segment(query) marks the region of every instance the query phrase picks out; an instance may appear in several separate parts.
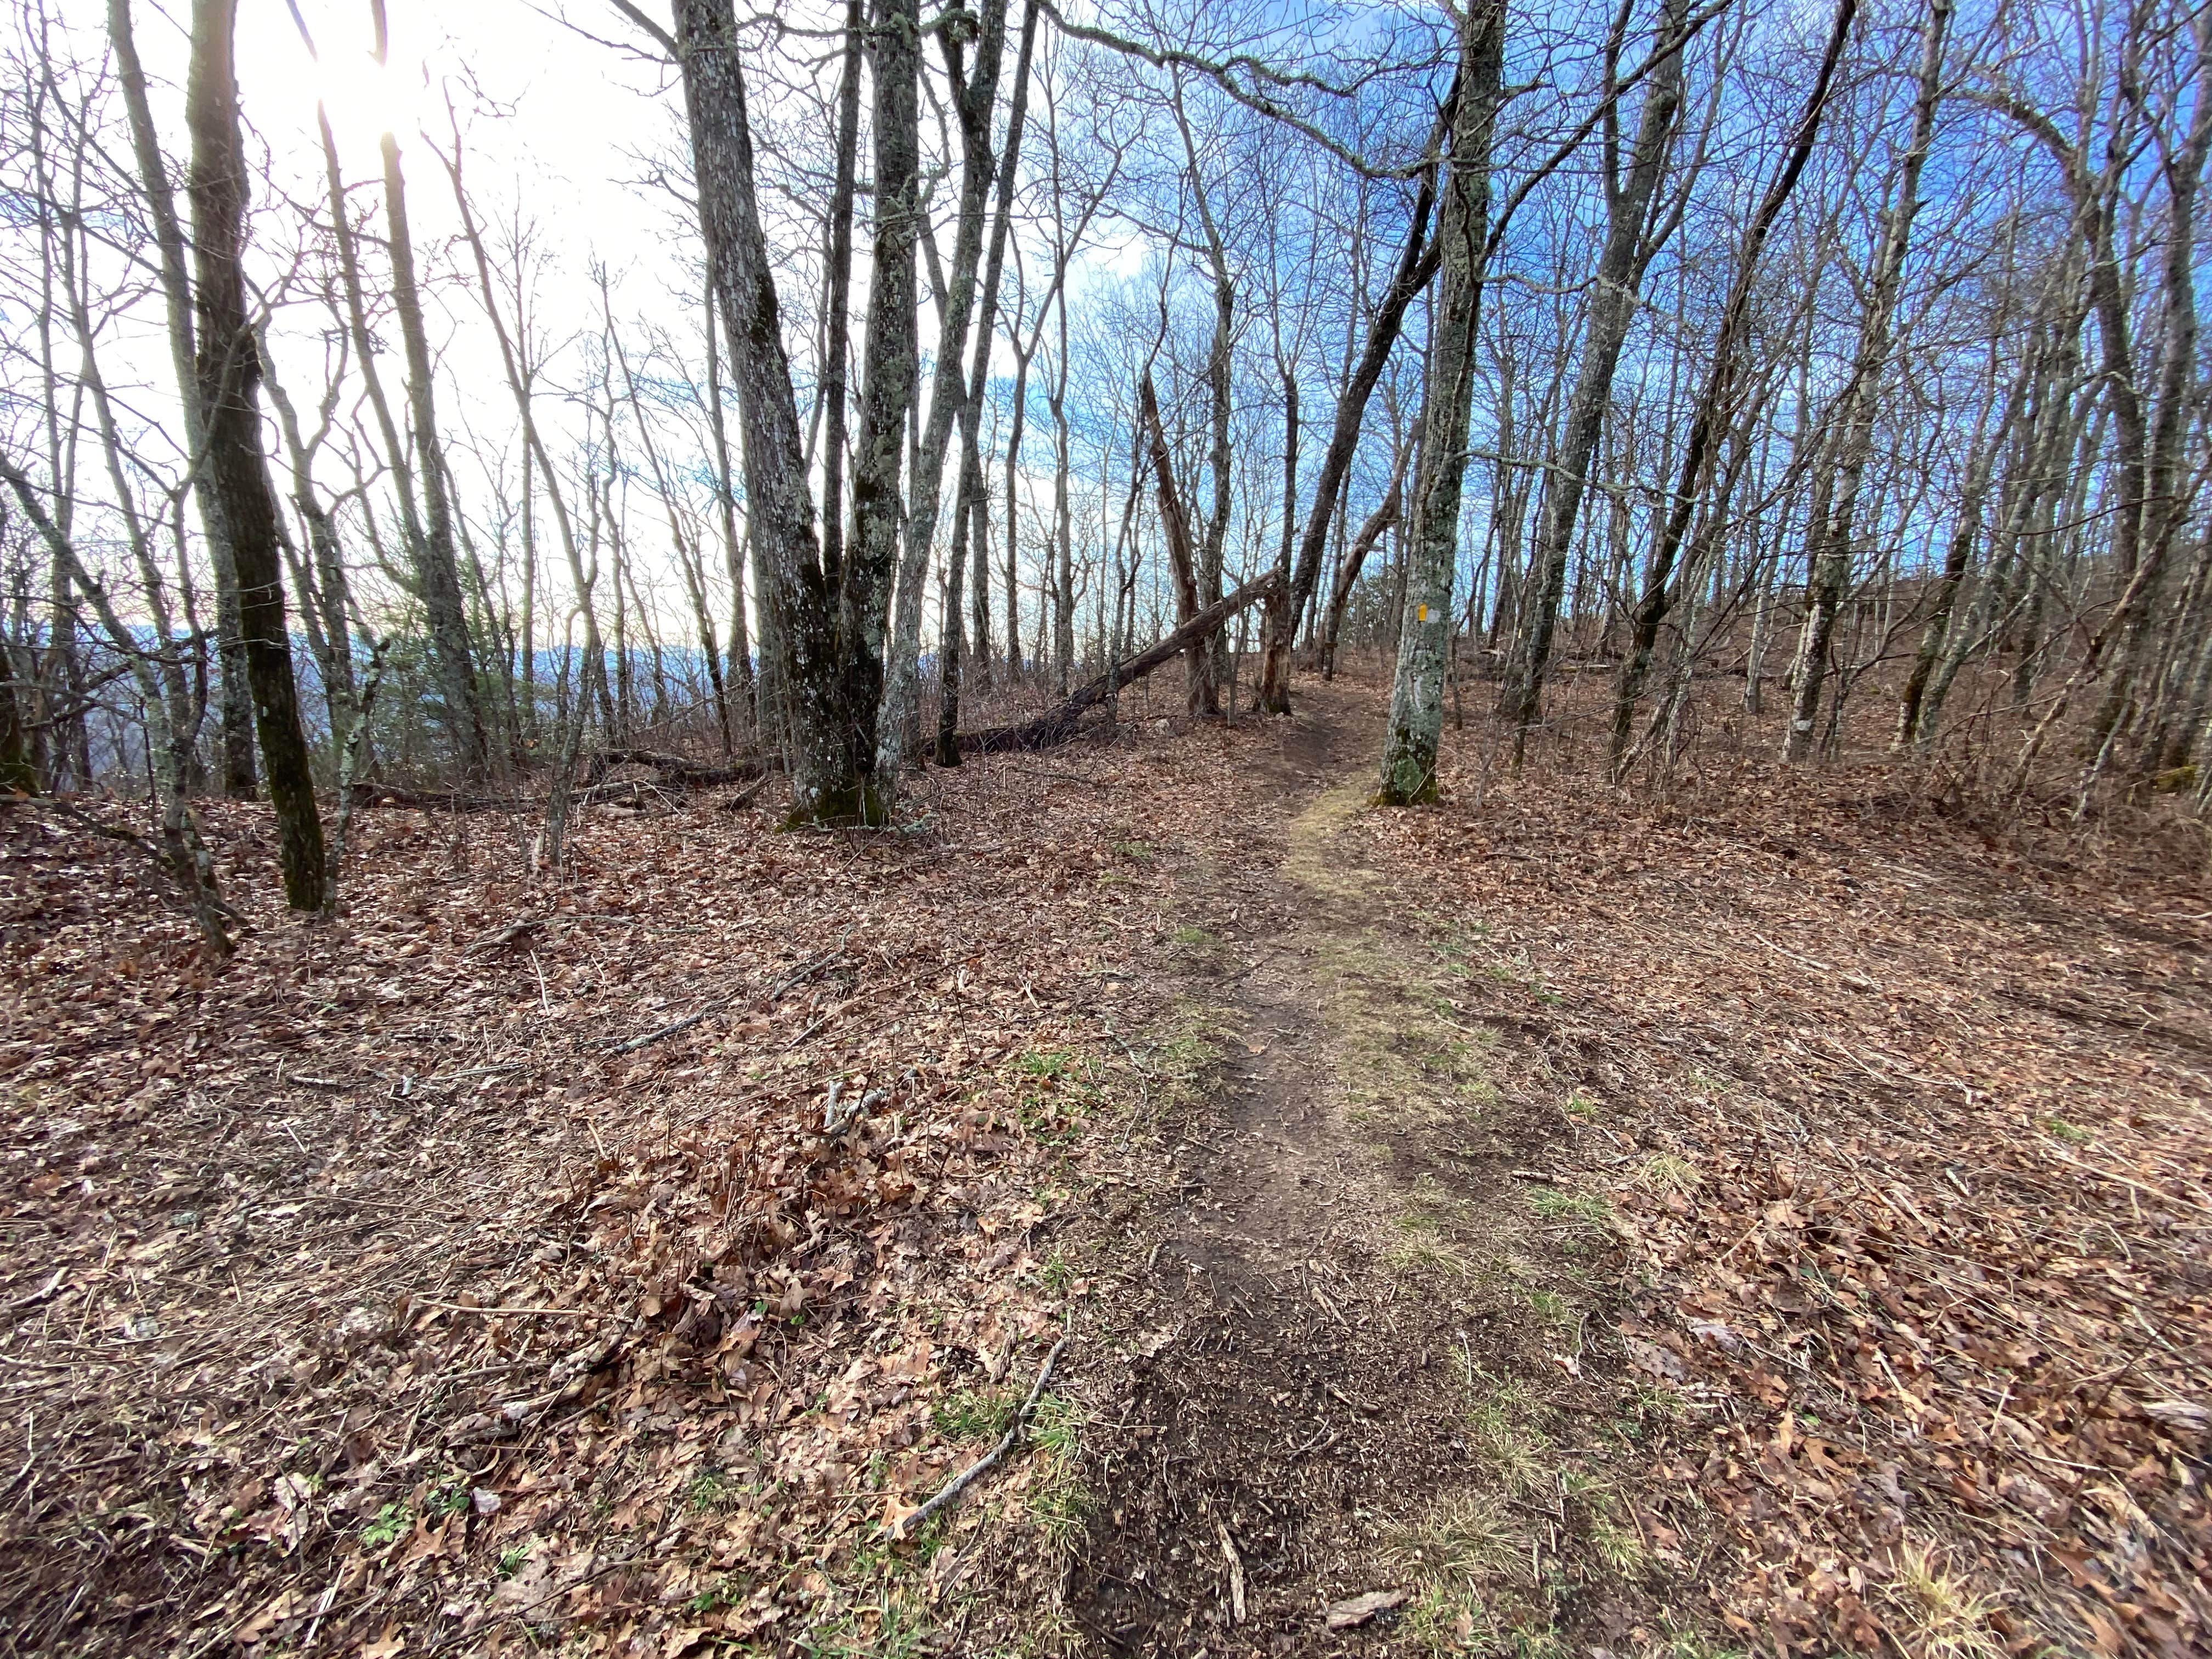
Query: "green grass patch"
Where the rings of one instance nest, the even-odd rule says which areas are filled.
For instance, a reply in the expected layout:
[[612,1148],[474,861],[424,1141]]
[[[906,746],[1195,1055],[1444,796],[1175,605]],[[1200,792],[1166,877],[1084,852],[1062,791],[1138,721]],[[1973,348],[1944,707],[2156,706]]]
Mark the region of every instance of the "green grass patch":
[[1021,1400],[1009,1389],[968,1389],[957,1390],[932,1407],[932,1421],[937,1431],[948,1438],[961,1441],[996,1441],[1011,1426]]
[[1537,1188],[1528,1194],[1528,1206],[1537,1217],[1549,1223],[1567,1224],[1599,1231],[1608,1230],[1612,1217],[1610,1204],[1602,1195],[1555,1188]]

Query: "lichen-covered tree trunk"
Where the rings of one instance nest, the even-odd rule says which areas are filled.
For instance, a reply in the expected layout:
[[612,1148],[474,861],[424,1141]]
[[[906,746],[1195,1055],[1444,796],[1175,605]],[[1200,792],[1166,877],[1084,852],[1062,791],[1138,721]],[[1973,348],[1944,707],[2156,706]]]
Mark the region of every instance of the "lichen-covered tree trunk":
[[193,233],[196,370],[205,445],[204,478],[229,533],[238,583],[240,632],[288,903],[300,911],[321,909],[326,876],[323,836],[315,802],[308,750],[297,702],[286,616],[278,511],[262,447],[257,393],[261,369],[258,343],[249,324],[243,264],[247,184],[233,58],[235,0],[195,0],[185,106],[192,154],[187,186]]
[[1474,348],[1489,233],[1492,139],[1502,90],[1506,7],[1501,0],[1470,7],[1461,24],[1459,88],[1437,235],[1442,276],[1435,306],[1421,460],[1412,514],[1397,662],[1377,798],[1385,804],[1407,805],[1433,798],[1450,628],[1451,601],[1471,404],[1476,376]]

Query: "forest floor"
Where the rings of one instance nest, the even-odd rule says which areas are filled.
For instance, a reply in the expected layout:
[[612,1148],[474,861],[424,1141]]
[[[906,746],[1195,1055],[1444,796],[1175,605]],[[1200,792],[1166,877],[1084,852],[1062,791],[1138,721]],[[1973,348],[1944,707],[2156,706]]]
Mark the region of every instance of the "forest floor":
[[[533,872],[530,819],[369,811],[340,921],[295,923],[276,908],[260,809],[210,808],[229,891],[253,926],[233,962],[207,961],[108,805],[0,807],[7,1212],[0,1309],[0,1653],[797,1653],[1560,1654],[2201,1652],[2212,1644],[2212,898],[2201,846],[2173,833],[1995,830],[1867,761],[1787,775],[1747,751],[1673,790],[1626,793],[1555,764],[1503,776],[1473,726],[1449,742],[1436,807],[1386,814],[1366,807],[1382,691],[1303,681],[1294,716],[1186,731],[1127,717],[1115,739],[918,779],[896,834],[778,834],[769,799],[641,789],[584,816],[562,875]],[[910,1528],[904,1518],[1010,1432],[1016,1442],[955,1505]]]

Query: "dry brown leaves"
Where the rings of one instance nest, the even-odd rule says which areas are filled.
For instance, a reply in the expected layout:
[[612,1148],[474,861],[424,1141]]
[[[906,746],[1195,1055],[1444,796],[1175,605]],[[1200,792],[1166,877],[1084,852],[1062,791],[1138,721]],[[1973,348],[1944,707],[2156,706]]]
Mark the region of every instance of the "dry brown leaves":
[[1442,808],[1364,818],[1361,830],[1477,939],[1498,982],[1487,1012],[1531,1036],[1611,1150],[1586,1171],[1640,1257],[1646,1289],[1620,1337],[1626,1359],[1689,1411],[1665,1455],[1681,1515],[1723,1517],[1737,1553],[1721,1598],[1730,1624],[1761,1649],[1965,1653],[2033,1649],[2183,1655],[2212,1644],[2212,1513],[2204,1492],[2212,1419],[2212,1139],[2205,1120],[2212,908],[2201,872],[2145,844],[2084,839],[2032,851],[1932,810],[1875,765],[1790,776],[1759,763],[1711,766],[1690,794],[1659,805],[1571,773],[1501,781],[1471,731],[1444,766]]
[[[301,925],[270,908],[267,821],[251,806],[210,809],[229,890],[257,928],[229,965],[205,962],[135,853],[30,805],[0,819],[0,919],[11,968],[0,1070],[11,1095],[0,1446],[12,1445],[0,1532],[0,1644],[17,1651],[189,1653],[319,1640],[349,1651],[493,1650],[528,1627],[611,1650],[644,1632],[661,1653],[734,1637],[787,1644],[810,1628],[873,1640],[866,1564],[882,1523],[918,1504],[976,1449],[976,1429],[945,1401],[1021,1387],[1059,1326],[1048,1231],[1082,1182],[1065,1158],[1072,1131],[1100,1101],[1096,969],[1152,926],[1141,883],[1097,880],[1118,859],[1099,811],[1127,758],[1090,752],[939,775],[917,786],[918,834],[799,836],[701,796],[664,815],[603,808],[585,818],[560,882],[527,875],[530,823],[386,810],[366,816],[343,923]],[[702,1012],[686,1030],[624,1053],[617,1048]]]

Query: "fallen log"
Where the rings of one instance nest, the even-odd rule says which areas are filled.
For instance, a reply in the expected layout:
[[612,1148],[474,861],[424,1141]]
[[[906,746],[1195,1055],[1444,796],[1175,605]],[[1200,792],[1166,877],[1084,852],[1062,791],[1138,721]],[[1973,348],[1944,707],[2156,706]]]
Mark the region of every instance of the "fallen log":
[[1208,606],[1155,644],[1076,690],[1062,702],[1025,722],[961,734],[957,741],[961,753],[976,753],[1042,749],[1068,741],[1079,733],[1084,716],[1124,687],[1201,644],[1243,610],[1265,599],[1280,583],[1279,574],[1271,571]]
[[641,764],[672,776],[688,786],[701,787],[748,781],[782,768],[781,757],[772,754],[759,754],[736,757],[726,764],[716,765],[692,761],[676,755],[640,748],[609,748],[594,756],[593,781],[609,767],[617,764]]
[[348,787],[355,806],[405,808],[429,812],[456,813],[529,811],[536,803],[520,796],[477,795],[458,791],[433,791],[416,790],[392,784],[356,781]]

